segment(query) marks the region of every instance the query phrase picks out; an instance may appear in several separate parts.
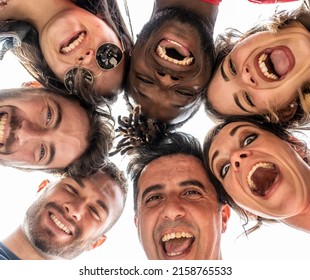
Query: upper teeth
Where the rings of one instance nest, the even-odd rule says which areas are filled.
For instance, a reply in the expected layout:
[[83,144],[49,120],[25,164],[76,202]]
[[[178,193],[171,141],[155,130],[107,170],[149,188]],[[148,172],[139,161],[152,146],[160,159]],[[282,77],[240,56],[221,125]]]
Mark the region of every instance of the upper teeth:
[[175,233],[169,233],[163,236],[162,238],[162,242],[166,242],[172,239],[179,238],[192,238],[193,236],[192,234],[185,232],[179,232]]
[[192,57],[186,57],[182,59],[184,60],[180,60],[173,58],[169,57],[166,53],[166,48],[159,45],[158,45],[156,49],[156,53],[163,59],[173,63],[177,65],[181,65],[186,66],[190,65],[193,62],[194,58]]
[[71,234],[71,232],[57,217],[52,214],[51,215],[51,219],[53,220],[57,227],[64,231],[65,233],[70,234]]
[[84,33],[86,32],[81,32],[78,37],[77,39],[76,39],[67,46],[62,48],[61,47],[61,52],[63,53],[67,53],[73,50],[77,46],[84,40],[86,34]]
[[254,183],[251,178],[253,174],[256,170],[256,169],[260,167],[267,168],[273,168],[273,164],[269,163],[265,163],[261,162],[256,164],[255,164],[250,171],[247,176],[247,180],[249,185],[252,190],[255,190],[256,189],[256,185]]
[[279,79],[275,74],[271,73],[268,72],[268,69],[265,63],[266,58],[268,57],[267,54],[263,53],[259,58],[259,59],[258,63],[261,70],[264,76],[266,76],[266,77],[274,80],[278,80]]
[[0,120],[0,144],[3,144],[4,142],[4,130],[8,117],[8,115],[7,114],[3,114]]

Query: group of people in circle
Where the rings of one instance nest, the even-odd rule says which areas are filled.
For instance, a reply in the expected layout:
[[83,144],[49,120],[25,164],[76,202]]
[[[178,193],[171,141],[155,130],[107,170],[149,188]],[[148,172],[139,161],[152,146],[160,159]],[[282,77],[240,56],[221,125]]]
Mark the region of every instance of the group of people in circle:
[[[279,8],[268,20],[259,22],[245,33],[232,28],[214,38],[214,28],[222,0],[155,0],[150,20],[145,24],[135,41],[130,27],[124,19],[117,0],[31,0],[2,0],[0,4],[0,60],[9,52],[13,53],[35,82],[20,87],[0,90],[0,164],[29,172],[38,170],[55,175],[55,182],[45,180],[39,187],[40,195],[29,208],[20,227],[0,243],[0,259],[74,259],[85,251],[100,246],[106,239],[106,233],[117,221],[123,212],[129,187],[133,188],[135,221],[140,242],[148,259],[176,260],[181,259],[222,259],[220,235],[226,231],[232,211],[236,211],[241,218],[258,222],[255,229],[268,222],[281,222],[292,228],[309,233],[310,225],[307,221],[310,214],[310,156],[306,141],[297,134],[309,128],[310,98],[310,61],[307,54],[310,49],[310,4],[308,0],[265,1],[245,0],[257,5],[279,2]],[[206,120],[200,119],[202,130],[208,117],[214,121],[214,128],[206,130],[204,142],[200,143],[194,136],[182,132],[182,126],[195,115],[204,106]],[[128,108],[119,118],[112,117],[113,106],[119,98],[124,98]],[[128,158],[127,170],[121,170],[112,160],[116,153]],[[300,5],[294,10],[281,10],[281,2],[299,1]],[[245,234],[252,232],[250,227]]]

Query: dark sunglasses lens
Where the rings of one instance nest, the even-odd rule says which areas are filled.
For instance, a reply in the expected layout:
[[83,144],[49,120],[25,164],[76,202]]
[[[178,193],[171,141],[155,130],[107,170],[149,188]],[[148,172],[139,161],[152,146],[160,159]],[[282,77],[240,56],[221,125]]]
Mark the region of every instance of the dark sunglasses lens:
[[[76,79],[78,78],[77,77],[81,77],[83,81],[84,85],[84,86],[88,86],[93,83],[93,77],[92,73],[88,70],[84,68],[76,68],[76,67],[69,69],[66,73],[64,79],[64,84],[68,91],[73,92],[75,91],[75,85],[80,83]],[[81,73],[77,76],[77,73],[79,72]]]
[[98,49],[96,53],[96,60],[98,64],[99,67],[105,70],[112,69],[116,67],[121,61],[122,57],[122,52],[120,48],[114,44],[108,43],[101,45]]

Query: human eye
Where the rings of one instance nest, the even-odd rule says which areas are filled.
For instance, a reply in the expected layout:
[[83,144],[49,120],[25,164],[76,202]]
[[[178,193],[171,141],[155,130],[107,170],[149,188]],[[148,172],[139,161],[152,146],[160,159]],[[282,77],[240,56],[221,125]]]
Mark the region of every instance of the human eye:
[[45,157],[46,153],[46,149],[44,145],[40,145],[39,157],[39,161],[40,161]]
[[187,96],[194,97],[195,95],[195,93],[187,91],[181,90],[175,90],[176,93],[183,96]]
[[158,201],[163,197],[159,195],[152,195],[145,200],[145,204],[146,204],[153,202]]
[[52,115],[52,111],[50,107],[49,106],[47,110],[46,125],[47,125],[51,122],[53,114]]
[[94,207],[90,206],[89,209],[90,212],[93,217],[97,220],[101,220],[101,217],[99,211]]
[[65,186],[67,191],[71,193],[71,194],[78,195],[79,195],[79,194],[76,188],[69,184],[66,184]]
[[139,79],[142,83],[149,84],[154,84],[152,80],[151,82],[151,80],[144,77],[138,76],[137,75],[138,81]]
[[226,176],[229,170],[231,164],[230,163],[227,163],[223,164],[220,168],[220,175],[221,179],[224,179]]
[[228,61],[229,67],[229,69],[232,74],[235,75],[237,74],[236,68],[231,58],[230,57]]
[[243,140],[242,145],[244,147],[252,143],[258,136],[258,135],[254,133],[248,136]]
[[184,195],[192,199],[199,197],[203,196],[202,195],[202,193],[201,192],[194,189],[189,189],[191,190],[186,190],[184,193]]
[[244,96],[246,103],[252,107],[255,107],[254,103],[253,103],[251,98],[247,92],[244,92]]

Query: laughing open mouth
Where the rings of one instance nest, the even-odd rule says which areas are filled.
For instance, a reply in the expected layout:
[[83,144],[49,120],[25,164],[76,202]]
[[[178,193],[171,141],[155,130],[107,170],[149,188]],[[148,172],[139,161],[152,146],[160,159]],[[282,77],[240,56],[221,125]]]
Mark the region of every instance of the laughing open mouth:
[[194,57],[188,49],[177,42],[167,39],[165,39],[160,41],[156,48],[156,53],[160,58],[170,62],[177,65],[186,66],[192,65],[194,61]]
[[249,173],[247,177],[247,181],[250,188],[250,189],[254,195],[259,196],[264,196],[268,193],[275,182],[279,174],[278,168],[272,163],[264,162],[260,162],[253,166]]
[[80,32],[75,36],[68,42],[62,46],[60,52],[64,54],[66,54],[75,49],[78,45],[82,43],[86,35],[86,32]]
[[261,76],[270,81],[277,81],[279,80],[289,72],[292,67],[290,59],[288,55],[288,51],[284,50],[288,48],[280,47],[279,48],[269,49],[266,50],[258,56],[257,61],[257,63],[259,67]]
[[4,131],[8,118],[8,114],[4,113],[1,113],[0,116],[0,148],[4,146]]
[[178,232],[174,233],[170,233],[163,236],[161,240],[162,241],[162,245],[165,253],[170,257],[178,256],[189,250],[189,249],[192,245],[195,239],[193,235],[191,233],[183,232]]

